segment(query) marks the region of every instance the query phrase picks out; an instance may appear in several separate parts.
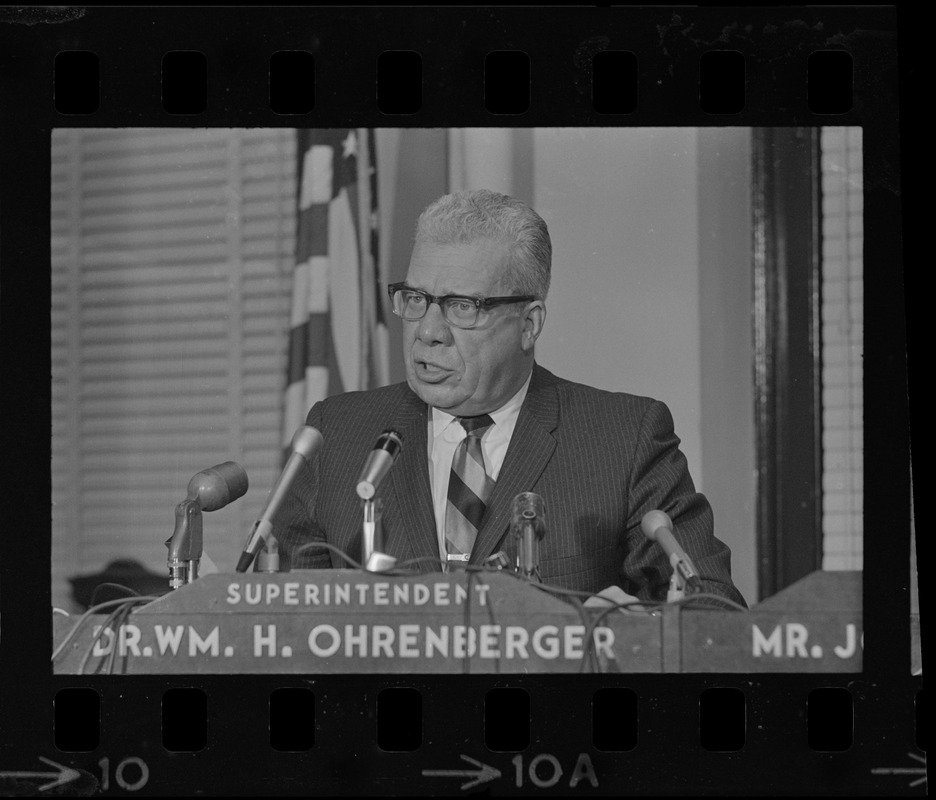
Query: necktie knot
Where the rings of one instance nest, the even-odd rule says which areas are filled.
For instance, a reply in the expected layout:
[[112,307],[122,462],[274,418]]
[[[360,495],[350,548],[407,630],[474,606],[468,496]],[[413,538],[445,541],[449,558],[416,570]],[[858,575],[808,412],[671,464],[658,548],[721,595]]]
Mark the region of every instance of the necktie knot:
[[494,424],[493,420],[488,414],[472,417],[463,417],[457,418],[468,435],[481,438],[486,430]]

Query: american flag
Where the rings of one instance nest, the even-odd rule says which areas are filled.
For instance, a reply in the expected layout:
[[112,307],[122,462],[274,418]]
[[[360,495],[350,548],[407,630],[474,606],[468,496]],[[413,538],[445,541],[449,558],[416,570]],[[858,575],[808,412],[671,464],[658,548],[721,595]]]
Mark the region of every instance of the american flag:
[[379,256],[379,225],[375,134],[368,129],[301,129],[297,131],[298,180],[296,265],[294,273],[282,442],[285,453],[297,429],[304,424],[308,410],[316,402],[330,395],[384,385],[389,381],[387,314]]

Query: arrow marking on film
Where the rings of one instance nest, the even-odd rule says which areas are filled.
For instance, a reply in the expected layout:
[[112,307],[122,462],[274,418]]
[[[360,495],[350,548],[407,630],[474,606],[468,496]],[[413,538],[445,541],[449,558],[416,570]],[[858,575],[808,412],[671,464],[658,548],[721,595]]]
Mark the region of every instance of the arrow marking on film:
[[922,775],[922,777],[910,782],[909,786],[914,787],[927,781],[926,777],[925,758],[912,753],[908,753],[909,757],[923,764],[923,767],[894,767],[872,768],[871,773],[877,775]]
[[460,789],[465,790],[500,777],[502,773],[498,770],[461,753],[461,758],[480,769],[477,770],[423,770],[421,774],[425,777],[468,777],[473,779],[462,785]]
[[61,765],[44,757],[39,756],[39,759],[57,770],[57,772],[13,771],[6,771],[0,772],[0,778],[53,778],[55,779],[39,787],[38,790],[43,791],[72,781],[81,776],[79,771]]

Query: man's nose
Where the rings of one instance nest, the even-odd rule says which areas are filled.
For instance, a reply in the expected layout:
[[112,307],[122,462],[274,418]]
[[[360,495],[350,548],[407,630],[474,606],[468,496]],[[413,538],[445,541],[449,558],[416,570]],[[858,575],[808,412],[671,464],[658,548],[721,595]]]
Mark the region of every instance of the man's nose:
[[425,344],[450,344],[451,332],[438,303],[430,303],[425,315],[418,323],[418,338]]

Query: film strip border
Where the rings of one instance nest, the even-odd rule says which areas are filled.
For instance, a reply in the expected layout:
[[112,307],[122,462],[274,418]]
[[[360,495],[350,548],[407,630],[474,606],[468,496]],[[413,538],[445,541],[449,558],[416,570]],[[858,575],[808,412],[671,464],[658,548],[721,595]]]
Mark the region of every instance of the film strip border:
[[[637,113],[641,94],[640,60],[634,51],[604,49],[580,55],[584,70],[590,73],[591,106],[598,114],[619,116]],[[737,49],[714,49],[701,52],[698,62],[699,110],[714,117],[731,117],[746,110],[749,56]],[[423,110],[424,85],[433,76],[424,74],[424,59],[417,50],[387,50],[377,55],[374,73],[374,102],[379,113],[392,116],[409,116]],[[842,115],[854,107],[854,59],[847,49],[816,49],[806,56],[805,80],[801,89],[807,110],[816,115]],[[195,50],[175,50],[164,53],[159,64],[160,104],[163,111],[176,117],[197,116],[208,110],[209,66],[205,52]],[[483,59],[483,108],[490,114],[514,116],[530,112],[533,85],[531,57],[523,50],[499,50],[486,53]],[[269,109],[278,115],[305,116],[315,112],[316,82],[316,57],[307,50],[280,50],[268,57]],[[54,58],[54,107],[60,115],[93,116],[101,107],[101,57],[92,50],[61,50]]]
[[[725,793],[770,794],[794,789],[813,795],[858,794],[921,794],[927,785],[921,724],[925,710],[917,704],[914,720],[891,707],[906,729],[919,731],[908,747],[859,746],[874,739],[872,687],[862,681],[790,680],[781,693],[736,677],[661,684],[638,677],[614,684],[590,681],[573,687],[539,679],[482,681],[466,675],[453,684],[396,677],[363,681],[237,682],[190,678],[168,688],[106,685],[60,688],[54,698],[54,745],[62,763],[81,764],[75,786],[106,788],[109,782],[131,792],[144,789],[172,794],[199,790],[213,795],[235,794],[244,786],[306,786],[317,794],[370,794],[402,788],[417,794],[455,794],[481,787],[495,793],[554,791],[565,792],[692,794],[709,789]],[[250,752],[249,764],[230,769],[240,755]]]
[[40,93],[26,85],[6,87],[18,107],[63,125],[112,124],[132,109],[136,125],[157,116],[163,124],[334,126],[357,124],[363,115],[375,116],[369,124],[447,126],[505,124],[676,124],[689,125],[852,124],[882,111],[895,101],[896,47],[895,11],[888,8],[758,9],[544,8],[311,9],[176,9],[95,8],[53,10],[43,11],[0,9],[21,35],[8,38],[11,59],[39,57],[51,80]]
[[[921,678],[906,675],[905,593],[865,582],[866,668],[862,676],[648,676],[596,680],[395,678],[276,680],[261,676],[82,679],[49,676],[48,542],[40,534],[3,562],[0,780],[50,791],[66,784],[54,774],[74,770],[67,792],[234,794],[245,788],[322,793],[567,792],[921,794],[926,708]],[[862,125],[865,129],[869,218],[874,229],[867,262],[889,263],[899,236],[897,125],[897,39],[894,8],[752,9],[475,8],[384,11],[368,9],[61,8],[48,10],[0,8],[0,90],[7,120],[1,125],[4,254],[27,252],[44,230],[18,224],[31,209],[40,216],[48,201],[48,128],[125,126],[560,125]],[[867,476],[887,499],[901,496],[904,451],[887,449],[906,419],[901,411],[867,435],[866,450],[886,454]],[[869,358],[877,384],[905,386],[907,374],[884,355],[906,332],[880,309],[868,321]],[[30,300],[35,281],[5,267],[3,320],[47,314],[47,287]],[[872,577],[886,576],[907,563],[905,548],[871,534],[865,544]],[[49,427],[35,412],[31,420],[13,415],[4,431],[4,452],[23,454]],[[903,297],[887,273],[871,275],[866,292],[893,308]],[[874,497],[866,512],[866,531],[889,531],[894,507]],[[8,514],[11,529],[46,531],[46,508]],[[47,396],[48,371],[39,359],[24,385],[32,398]],[[26,486],[47,480],[48,460],[22,465]],[[35,351],[48,353],[48,333],[36,328]],[[879,414],[888,402],[877,397],[868,414]],[[703,740],[704,718],[717,721]]]

